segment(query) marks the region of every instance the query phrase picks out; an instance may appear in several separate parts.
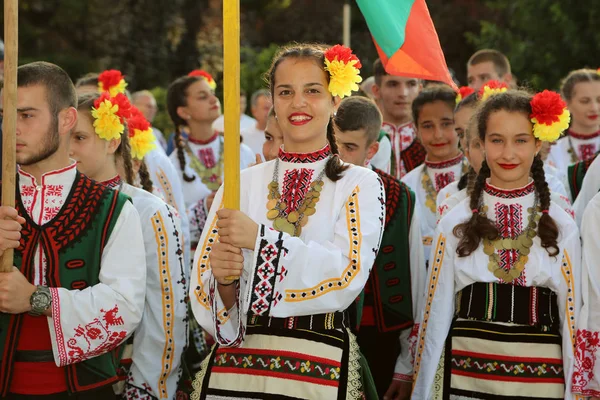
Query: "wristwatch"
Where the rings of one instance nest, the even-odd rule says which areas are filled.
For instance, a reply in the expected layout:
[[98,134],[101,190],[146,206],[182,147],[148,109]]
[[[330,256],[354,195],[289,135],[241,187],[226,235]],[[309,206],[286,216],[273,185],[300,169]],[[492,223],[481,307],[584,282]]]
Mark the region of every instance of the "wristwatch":
[[28,313],[33,316],[38,316],[42,315],[45,311],[49,309],[52,303],[52,297],[50,291],[48,287],[38,285],[33,293],[30,298],[31,311]]

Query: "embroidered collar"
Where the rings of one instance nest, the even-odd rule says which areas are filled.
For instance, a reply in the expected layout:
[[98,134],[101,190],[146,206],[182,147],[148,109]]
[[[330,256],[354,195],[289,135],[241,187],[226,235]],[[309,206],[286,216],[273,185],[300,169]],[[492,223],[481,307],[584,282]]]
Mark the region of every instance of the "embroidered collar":
[[459,164],[463,161],[464,156],[461,152],[456,157],[449,160],[447,160],[439,162],[432,162],[425,160],[425,164],[427,168],[434,169],[443,169],[455,166]]
[[326,159],[331,153],[331,149],[329,144],[326,144],[323,148],[317,151],[309,153],[289,153],[284,151],[283,147],[279,149],[279,159],[284,162],[295,163],[312,163],[320,161]]
[[[71,164],[68,166],[60,169],[47,172],[41,175],[41,185],[45,185],[47,183],[47,179],[51,177],[54,178],[63,179],[62,175],[67,175],[70,181],[74,178],[76,170],[76,162],[72,160]],[[29,184],[34,186],[39,184],[36,180],[34,176],[24,171],[19,165],[18,169],[18,173],[22,179],[21,180],[21,184]]]
[[583,134],[577,133],[571,130],[569,130],[569,136],[575,139],[580,140],[590,140],[596,138],[600,136],[600,130],[594,133],[585,135]]
[[496,187],[490,184],[488,179],[484,188],[485,192],[491,196],[506,199],[511,199],[523,197],[533,193],[535,190],[535,184],[533,180],[523,187],[514,189],[504,189]]
[[118,175],[116,175],[116,176],[106,181],[100,182],[103,185],[109,188],[114,189],[119,187],[122,183],[121,177]]
[[219,135],[219,132],[215,131],[213,135],[209,139],[205,140],[194,139],[190,136],[188,136],[188,141],[193,144],[200,145],[206,145],[211,143],[217,139]]
[[[410,121],[403,124],[397,125],[392,124],[387,122],[383,122],[382,125],[382,129],[386,130],[387,129],[388,129],[393,132],[400,132],[403,128],[408,127],[414,131],[415,130],[414,125],[412,121]],[[392,132],[388,132],[386,133],[390,133]]]

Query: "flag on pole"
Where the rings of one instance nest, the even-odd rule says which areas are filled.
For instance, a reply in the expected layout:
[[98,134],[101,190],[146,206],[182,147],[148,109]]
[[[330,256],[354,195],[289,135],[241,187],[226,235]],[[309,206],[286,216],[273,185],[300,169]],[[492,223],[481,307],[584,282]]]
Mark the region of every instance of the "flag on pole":
[[356,0],[359,7],[367,23],[380,58],[387,72],[391,75],[412,77],[443,82],[448,84],[458,91],[457,87],[450,75],[435,27],[429,13],[425,0]]

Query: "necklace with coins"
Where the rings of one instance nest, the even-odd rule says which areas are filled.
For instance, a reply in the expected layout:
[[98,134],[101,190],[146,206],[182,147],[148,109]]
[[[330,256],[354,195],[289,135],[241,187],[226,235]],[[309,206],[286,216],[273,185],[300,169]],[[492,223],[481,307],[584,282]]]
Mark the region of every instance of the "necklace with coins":
[[[427,166],[424,167],[421,180],[422,186],[425,191],[426,195],[426,199],[425,204],[428,209],[435,215],[437,211],[437,192],[429,175],[427,172]],[[468,164],[465,158],[462,165],[461,175],[459,178],[463,175],[468,172]]]
[[307,224],[309,215],[310,216],[316,213],[316,205],[319,201],[321,192],[324,184],[323,178],[325,174],[325,168],[321,171],[317,177],[311,184],[304,198],[297,209],[288,213],[286,211],[288,204],[282,201],[278,183],[279,159],[276,159],[272,181],[268,185],[267,218],[273,222],[273,228],[278,231],[287,233],[293,236],[300,236],[303,227]]
[[[490,240],[486,238],[483,238],[484,252],[489,258],[488,269],[499,279],[505,282],[509,283],[520,277],[528,260],[534,237],[537,235],[536,230],[540,217],[540,209],[537,205],[537,200],[532,207],[528,208],[529,215],[527,227],[522,233],[513,238],[499,238],[494,240]],[[500,257],[496,252],[496,250],[500,251],[505,250],[516,250],[518,253],[518,258],[511,268],[507,270],[499,266]],[[481,208],[481,214],[486,215],[488,209],[486,205]]]

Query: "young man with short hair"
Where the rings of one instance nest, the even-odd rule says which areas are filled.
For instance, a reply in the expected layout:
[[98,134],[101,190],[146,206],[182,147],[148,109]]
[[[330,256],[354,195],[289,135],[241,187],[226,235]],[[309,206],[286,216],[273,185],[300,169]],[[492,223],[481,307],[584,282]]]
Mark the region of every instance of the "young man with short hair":
[[502,53],[493,49],[482,49],[473,54],[468,61],[467,66],[467,72],[468,86],[477,91],[486,83],[491,80],[501,81],[511,86],[512,82],[511,67],[508,58]]

